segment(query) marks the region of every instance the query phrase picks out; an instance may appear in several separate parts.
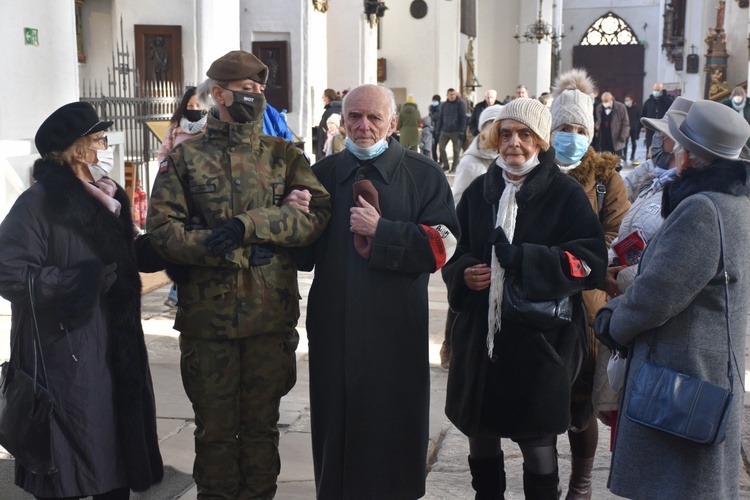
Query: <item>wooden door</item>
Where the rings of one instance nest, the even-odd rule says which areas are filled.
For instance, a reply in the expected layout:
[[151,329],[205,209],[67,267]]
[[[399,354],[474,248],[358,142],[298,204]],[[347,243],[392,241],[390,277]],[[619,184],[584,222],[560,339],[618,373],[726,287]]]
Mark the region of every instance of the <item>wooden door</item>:
[[268,68],[268,76],[264,93],[266,96],[267,102],[279,111],[285,109],[289,112],[293,111],[290,97],[290,73],[288,61],[288,45],[286,41],[264,41],[264,42],[252,42],[252,53],[262,61]]
[[168,81],[183,82],[183,70],[181,36],[181,26],[147,25],[135,25],[135,42],[136,64],[140,81]]
[[631,95],[636,103],[640,106],[643,101],[644,60],[645,48],[639,44],[631,45],[580,45],[573,48],[573,67],[586,69],[589,74],[596,83],[600,94],[604,92],[611,92],[617,101],[622,102],[625,95]]

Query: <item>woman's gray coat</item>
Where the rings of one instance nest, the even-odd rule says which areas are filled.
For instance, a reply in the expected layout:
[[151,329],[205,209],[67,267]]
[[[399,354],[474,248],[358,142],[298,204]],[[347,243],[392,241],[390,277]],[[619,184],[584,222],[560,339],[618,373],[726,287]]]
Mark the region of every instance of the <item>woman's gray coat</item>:
[[[738,483],[743,393],[745,339],[750,298],[750,207],[747,163],[723,161],[701,169],[690,169],[666,189],[662,206],[665,222],[646,248],[640,266],[640,275],[624,294],[609,302],[605,308],[611,310],[610,335],[621,344],[630,346],[631,358],[616,434],[609,488],[614,494],[635,499],[730,499],[738,497]],[[725,304],[717,212],[711,200],[715,201],[723,217],[727,271],[730,277],[729,296],[732,347],[739,366],[734,364],[734,396],[725,441],[713,447],[698,445],[634,423],[626,417],[629,388],[645,359],[650,342],[654,342],[652,360],[684,373],[727,387],[727,338],[724,312]]]

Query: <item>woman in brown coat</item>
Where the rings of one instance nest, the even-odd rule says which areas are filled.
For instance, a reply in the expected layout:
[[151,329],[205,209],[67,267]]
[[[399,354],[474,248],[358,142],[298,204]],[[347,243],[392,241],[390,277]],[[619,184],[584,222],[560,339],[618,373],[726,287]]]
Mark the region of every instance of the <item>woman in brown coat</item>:
[[[556,162],[561,171],[578,181],[584,188],[593,209],[597,214],[603,230],[607,247],[618,234],[619,227],[630,205],[625,184],[616,169],[619,163],[619,157],[610,153],[598,153],[590,146],[594,131],[593,114],[593,100],[590,96],[594,90],[594,85],[584,70],[576,69],[560,75],[555,85],[552,112],[551,138],[556,154]],[[591,327],[596,313],[607,301],[607,292],[600,290],[587,290],[582,293],[589,326],[589,355],[584,362],[579,375],[573,385],[571,399],[571,427],[568,433],[571,447],[572,471],[567,500],[591,499],[591,475],[598,438],[598,427],[592,400],[598,346]],[[600,285],[605,290],[616,291],[616,283],[613,279]]]

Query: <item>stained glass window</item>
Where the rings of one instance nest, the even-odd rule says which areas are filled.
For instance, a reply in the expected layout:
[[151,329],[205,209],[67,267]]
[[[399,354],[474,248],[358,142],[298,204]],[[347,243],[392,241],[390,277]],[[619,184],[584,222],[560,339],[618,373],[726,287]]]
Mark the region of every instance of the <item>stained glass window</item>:
[[612,12],[608,12],[607,14],[597,19],[587,31],[582,40],[580,45],[621,45],[638,44],[638,38],[627,23]]

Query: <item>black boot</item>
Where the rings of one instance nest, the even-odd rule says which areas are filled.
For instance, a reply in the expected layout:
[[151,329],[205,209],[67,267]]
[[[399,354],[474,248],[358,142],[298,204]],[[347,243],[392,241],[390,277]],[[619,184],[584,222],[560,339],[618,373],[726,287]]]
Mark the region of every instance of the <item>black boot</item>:
[[472,487],[476,491],[475,500],[499,500],[504,499],[504,494],[506,487],[506,480],[504,468],[504,458],[502,453],[495,457],[487,459],[473,459],[469,456],[468,460],[472,476]]
[[528,471],[524,465],[523,482],[524,492],[526,500],[559,500],[561,493],[559,486],[559,480],[557,468],[553,473],[547,474],[535,474]]

